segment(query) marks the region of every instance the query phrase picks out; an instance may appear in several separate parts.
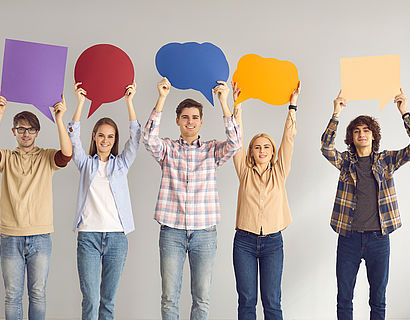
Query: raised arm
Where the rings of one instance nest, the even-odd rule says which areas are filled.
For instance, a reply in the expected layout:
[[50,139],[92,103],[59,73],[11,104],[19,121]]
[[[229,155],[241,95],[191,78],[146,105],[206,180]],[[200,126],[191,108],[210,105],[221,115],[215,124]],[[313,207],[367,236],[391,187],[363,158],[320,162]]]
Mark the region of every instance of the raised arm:
[[155,106],[145,126],[143,135],[143,139],[144,145],[147,151],[150,152],[157,162],[161,163],[164,157],[166,147],[164,142],[159,136],[159,128],[162,111],[165,103],[166,98],[170,91],[171,85],[167,78],[163,78],[160,82],[157,83],[157,87],[159,95]]
[[126,87],[125,98],[129,116],[130,124],[130,136],[124,147],[123,152],[118,157],[122,158],[128,169],[135,159],[137,150],[138,150],[141,133],[141,127],[137,120],[135,111],[132,100],[136,92],[136,83],[134,82],[133,84]]
[[296,135],[296,109],[298,97],[300,93],[301,87],[299,82],[297,87],[292,94],[290,98],[290,104],[288,114],[285,122],[284,131],[280,147],[279,146],[277,164],[283,177],[286,178],[290,171],[294,145],[294,138]]
[[135,111],[133,104],[133,100],[132,100],[136,92],[136,83],[135,80],[133,84],[126,87],[126,90],[125,97],[128,110],[129,118],[130,121],[134,121],[137,120],[136,114]]
[[[239,105],[234,106],[233,113],[233,115],[240,129],[241,137],[242,148],[233,156],[233,160],[236,171],[239,178],[240,178],[242,170],[245,168],[246,164],[246,150],[244,142],[243,126],[242,117],[242,108],[241,104],[237,104]],[[240,94],[241,89],[237,87],[237,83],[232,83],[233,91],[233,97],[234,101],[236,101]]]
[[82,111],[84,105],[85,99],[85,97],[87,93],[83,88],[79,87],[82,83],[80,82],[76,83],[75,83],[74,87],[75,93],[77,100],[77,107],[72,119],[72,121],[79,122],[81,117]]
[[338,97],[334,101],[333,115],[325,131],[322,135],[321,140],[321,151],[324,157],[333,165],[340,170],[343,161],[342,154],[336,150],[334,145],[335,141],[337,127],[339,122],[338,119],[341,112],[346,106],[347,102],[342,96],[342,90],[340,90]]
[[240,129],[232,115],[227,103],[227,97],[229,93],[229,89],[226,83],[222,81],[216,81],[220,84],[213,89],[218,98],[220,102],[224,117],[224,121],[226,134],[227,138],[225,142],[217,142],[215,150],[215,161],[218,167],[224,163],[237,152],[239,151],[242,146],[241,139]]
[[54,105],[54,108],[55,118],[58,130],[60,146],[62,154],[67,157],[71,157],[72,155],[72,145],[65,125],[64,124],[63,120],[63,116],[66,111],[66,104],[65,99],[63,94],[62,96],[62,101]]
[[[402,89],[400,89],[401,93],[395,97],[394,101],[397,105],[399,112],[401,113],[408,136],[410,137],[410,114],[407,109],[408,100]],[[400,150],[394,151],[389,151],[390,156],[394,171],[396,170],[402,165],[410,161],[410,144],[404,148]]]
[[80,120],[85,100],[85,97],[87,93],[82,87],[78,87],[83,83],[79,82],[74,84],[74,89],[77,100],[77,107],[73,116],[72,120],[69,125],[68,133],[72,143],[73,149],[73,160],[79,169],[85,162],[87,155],[83,149],[80,137]]
[[157,102],[155,106],[155,110],[158,112],[162,112],[165,102],[166,99],[169,93],[171,88],[171,84],[170,83],[166,77],[164,77],[161,81],[157,83],[157,87],[159,95],[158,98]]
[[[3,116],[6,108],[7,102],[6,98],[2,96],[0,96],[0,123],[1,121]],[[1,89],[0,91],[1,93]]]
[[232,114],[229,108],[227,101],[229,92],[229,88],[226,83],[227,82],[222,81],[218,81],[216,82],[220,84],[213,89],[215,95],[217,95],[219,102],[220,102],[224,117],[232,117]]

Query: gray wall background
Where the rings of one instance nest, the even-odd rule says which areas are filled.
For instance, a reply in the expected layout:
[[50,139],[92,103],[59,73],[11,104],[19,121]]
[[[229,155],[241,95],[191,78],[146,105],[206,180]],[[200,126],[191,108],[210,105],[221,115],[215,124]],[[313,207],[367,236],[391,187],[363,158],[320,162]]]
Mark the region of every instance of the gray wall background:
[[[339,172],[320,155],[320,137],[332,113],[333,102],[340,88],[340,58],[370,55],[401,54],[401,84],[410,97],[410,48],[408,18],[410,2],[397,0],[329,1],[323,0],[301,1],[142,1],[57,1],[47,0],[31,1],[1,0],[0,5],[0,53],[4,51],[4,38],[8,38],[68,46],[65,91],[68,108],[64,122],[71,120],[76,104],[72,83],[75,62],[84,49],[98,43],[109,43],[121,47],[133,60],[138,88],[134,101],[139,121],[144,125],[157,98],[156,82],[161,79],[154,66],[155,52],[167,42],[208,41],[221,47],[229,62],[232,74],[240,57],[248,53],[291,61],[297,66],[302,86],[297,115],[298,126],[292,170],[287,182],[289,201],[294,220],[291,226],[283,232],[285,255],[282,295],[284,319],[335,319],[336,290],[335,259],[337,236],[330,228],[329,222]],[[137,230],[129,235],[129,254],[116,302],[116,319],[160,319],[160,286],[158,244],[159,227],[152,219],[160,178],[160,168],[142,146],[128,176]],[[71,228],[76,202],[79,173],[71,162],[67,168],[56,173],[54,179],[54,217],[53,252],[48,283],[48,318],[79,319],[81,298],[76,267],[76,237]],[[231,160],[219,170],[218,177],[223,222],[218,227],[218,249],[214,273],[210,319],[235,319],[237,302],[232,262],[232,248],[238,183]],[[403,227],[391,235],[391,251],[390,278],[387,292],[388,318],[410,318],[409,234],[410,218],[409,180],[410,164],[396,172],[395,179],[403,223]],[[382,129],[381,149],[400,149],[409,143],[399,112],[392,101],[380,112],[376,100],[351,101],[341,115],[337,147],[344,151],[343,135],[348,122],[358,114],[370,114],[379,119]],[[177,103],[188,96],[201,101],[206,107],[201,137],[224,139],[222,116],[219,104],[214,109],[199,92],[173,89],[168,97],[161,126],[161,136],[178,137],[179,131],[175,124],[174,110]],[[270,133],[279,144],[287,108],[268,105],[258,100],[248,100],[243,106],[246,145],[254,134],[262,131]],[[56,127],[32,106],[9,103],[0,128],[1,148],[14,148],[16,143],[10,129],[13,114],[25,109],[35,112],[43,125],[36,144],[45,147],[59,147]],[[125,142],[128,124],[124,99],[104,105],[89,119],[82,115],[82,142],[87,149],[92,127],[97,119],[103,116],[112,117],[120,126],[122,147]],[[363,264],[358,275],[354,301],[356,319],[368,319],[368,286]],[[180,306],[181,318],[189,318],[190,298],[188,265],[186,265]],[[0,285],[0,314],[4,314],[4,289]],[[258,316],[263,316],[259,305]]]

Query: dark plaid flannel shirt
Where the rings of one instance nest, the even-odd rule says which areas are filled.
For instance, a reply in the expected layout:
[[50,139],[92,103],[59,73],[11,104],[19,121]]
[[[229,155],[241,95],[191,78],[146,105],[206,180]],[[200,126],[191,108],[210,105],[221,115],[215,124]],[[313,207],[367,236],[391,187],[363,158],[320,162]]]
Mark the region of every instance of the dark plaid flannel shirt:
[[[340,171],[340,173],[334,205],[330,225],[338,233],[344,236],[349,236],[351,232],[351,225],[356,208],[357,197],[356,190],[357,174],[356,176],[357,155],[346,151],[341,153],[334,148],[338,120],[331,119],[321,139],[322,145],[321,150],[326,159]],[[389,234],[401,226],[401,222],[393,178],[394,171],[410,160],[410,144],[406,147],[397,151],[384,151],[371,154],[372,171],[378,186],[378,203],[382,235]],[[410,116],[404,118],[404,125],[410,138]]]

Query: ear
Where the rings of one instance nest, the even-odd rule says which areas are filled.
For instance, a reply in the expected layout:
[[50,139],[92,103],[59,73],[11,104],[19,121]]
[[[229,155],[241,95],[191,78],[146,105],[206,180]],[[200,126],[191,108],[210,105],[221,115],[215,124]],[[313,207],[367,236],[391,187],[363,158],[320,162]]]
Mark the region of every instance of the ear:
[[13,132],[14,136],[16,136],[16,132],[14,128],[11,128],[12,132]]
[[176,121],[177,126],[179,126],[179,118],[177,116]]
[[95,141],[95,132],[92,132],[92,140]]

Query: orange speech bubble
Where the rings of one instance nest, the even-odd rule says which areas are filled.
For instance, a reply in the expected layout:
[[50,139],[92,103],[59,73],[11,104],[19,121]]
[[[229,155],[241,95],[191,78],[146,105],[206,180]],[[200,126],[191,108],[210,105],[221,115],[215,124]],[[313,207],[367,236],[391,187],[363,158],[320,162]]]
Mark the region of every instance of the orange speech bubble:
[[343,97],[348,100],[362,100],[379,99],[379,110],[382,110],[384,106],[388,103],[391,98],[400,93],[400,55],[384,55],[382,56],[370,56],[350,58],[341,58],[340,62],[341,66],[341,84]]
[[272,58],[264,58],[255,54],[246,54],[239,61],[235,72],[233,76],[233,80],[241,90],[240,94],[234,105],[236,105],[248,99],[252,98],[259,99],[271,105],[283,105],[290,101],[290,96],[297,87],[299,81],[297,68],[294,64],[288,61],[283,61]]

